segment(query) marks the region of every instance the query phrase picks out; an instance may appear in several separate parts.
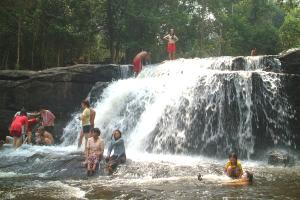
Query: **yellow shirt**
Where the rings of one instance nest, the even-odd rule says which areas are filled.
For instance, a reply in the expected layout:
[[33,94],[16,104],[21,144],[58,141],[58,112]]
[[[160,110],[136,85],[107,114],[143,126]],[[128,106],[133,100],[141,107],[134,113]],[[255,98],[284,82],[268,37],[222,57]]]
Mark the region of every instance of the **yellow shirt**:
[[229,166],[231,166],[234,170],[237,166],[237,169],[238,167],[242,175],[243,173],[242,167],[239,161],[238,160],[236,165],[234,165],[230,162],[232,161],[228,161],[225,166],[226,171]]
[[81,116],[82,126],[90,125],[90,109],[89,108],[85,108]]

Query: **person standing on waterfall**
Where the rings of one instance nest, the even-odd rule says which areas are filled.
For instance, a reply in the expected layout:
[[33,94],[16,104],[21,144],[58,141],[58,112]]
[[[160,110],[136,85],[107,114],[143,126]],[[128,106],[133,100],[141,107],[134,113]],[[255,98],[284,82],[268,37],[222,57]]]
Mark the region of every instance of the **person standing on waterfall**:
[[81,103],[81,104],[83,111],[80,117],[78,118],[81,120],[82,126],[82,130],[80,134],[79,142],[78,143],[78,148],[80,148],[82,143],[83,137],[84,135],[85,139],[85,144],[84,148],[86,148],[87,144],[88,137],[91,129],[91,125],[90,121],[91,117],[90,116],[91,114],[90,109],[90,105],[88,100],[83,100]]
[[177,36],[176,37],[175,32],[173,28],[171,28],[170,31],[170,33],[164,36],[163,39],[167,40],[168,42],[167,46],[167,50],[169,58],[169,60],[174,60],[175,58],[176,49],[176,45],[175,43],[179,40]]
[[143,60],[150,61],[151,57],[151,52],[149,51],[142,51],[136,55],[133,60],[133,70],[135,74],[136,77],[141,71],[142,69],[142,62]]

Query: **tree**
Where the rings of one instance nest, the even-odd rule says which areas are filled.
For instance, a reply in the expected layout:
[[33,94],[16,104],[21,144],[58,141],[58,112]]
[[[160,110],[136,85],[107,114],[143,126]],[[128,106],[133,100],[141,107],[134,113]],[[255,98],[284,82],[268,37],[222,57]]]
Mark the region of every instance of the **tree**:
[[283,24],[280,28],[279,33],[280,31],[280,41],[282,45],[283,48],[286,49],[295,47],[300,47],[300,8],[296,8],[292,10],[291,10],[287,16],[286,15],[285,20]]

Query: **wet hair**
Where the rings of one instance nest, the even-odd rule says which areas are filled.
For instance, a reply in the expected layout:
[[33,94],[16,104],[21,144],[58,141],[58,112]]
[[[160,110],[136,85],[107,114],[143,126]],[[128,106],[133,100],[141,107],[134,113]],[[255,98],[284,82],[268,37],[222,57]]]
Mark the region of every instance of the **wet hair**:
[[97,133],[98,136],[100,136],[101,132],[99,128],[94,128],[90,131],[93,132]]
[[118,129],[114,130],[114,133],[117,132],[121,135],[119,136],[122,137],[122,134],[120,130]]
[[27,113],[25,108],[23,107],[20,112],[20,115],[23,116],[27,116]]
[[236,153],[230,153],[229,156],[229,160],[231,158],[235,158],[237,161],[238,158],[236,157],[238,157]]
[[39,126],[41,127],[38,127],[37,132],[41,133],[42,135],[45,131],[45,128],[43,126]]
[[254,182],[253,181],[253,174],[248,171],[245,171],[245,172],[247,175],[247,177],[250,183]]
[[81,103],[88,107],[89,109],[90,105],[89,101],[85,99],[85,101],[84,99]]

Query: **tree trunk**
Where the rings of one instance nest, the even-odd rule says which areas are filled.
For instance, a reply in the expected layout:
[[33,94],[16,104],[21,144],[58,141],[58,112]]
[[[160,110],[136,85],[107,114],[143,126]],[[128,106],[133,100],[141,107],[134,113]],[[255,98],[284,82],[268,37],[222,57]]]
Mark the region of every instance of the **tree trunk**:
[[16,65],[16,69],[19,69],[20,67],[20,48],[21,32],[21,19],[20,17],[18,21],[18,25],[17,40],[17,58]]
[[57,60],[57,67],[61,66],[60,65],[60,49],[58,49]]

